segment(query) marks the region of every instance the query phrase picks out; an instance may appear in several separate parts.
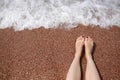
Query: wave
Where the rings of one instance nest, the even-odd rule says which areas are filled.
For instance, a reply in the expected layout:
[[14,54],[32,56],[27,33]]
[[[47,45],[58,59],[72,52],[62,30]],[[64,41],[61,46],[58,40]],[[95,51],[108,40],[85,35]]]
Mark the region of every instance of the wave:
[[72,28],[76,27],[77,24],[101,26],[99,27],[104,28],[108,28],[114,25],[119,26],[120,26],[120,1],[118,0],[0,0],[0,29],[10,28],[12,25],[15,30],[34,29],[43,26],[46,28],[56,28],[61,25],[66,24],[65,28]]

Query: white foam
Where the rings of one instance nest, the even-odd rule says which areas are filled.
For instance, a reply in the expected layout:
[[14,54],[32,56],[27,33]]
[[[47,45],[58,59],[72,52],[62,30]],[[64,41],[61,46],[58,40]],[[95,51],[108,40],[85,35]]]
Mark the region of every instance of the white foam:
[[14,26],[14,29],[17,30],[31,29],[38,28],[41,26],[43,26],[46,28],[52,28],[57,27],[62,24],[63,24],[65,23],[70,25],[64,27],[68,28],[72,28],[77,27],[74,25],[80,24],[87,25],[91,24],[92,25],[98,25],[101,27],[107,28],[114,25],[119,26],[120,26],[120,1],[118,0],[0,0],[0,29],[8,28],[9,27]]

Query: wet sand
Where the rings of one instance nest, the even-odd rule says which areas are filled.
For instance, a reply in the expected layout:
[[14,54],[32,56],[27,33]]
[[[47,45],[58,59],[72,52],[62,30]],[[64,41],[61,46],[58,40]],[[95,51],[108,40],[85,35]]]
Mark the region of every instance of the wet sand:
[[[92,37],[96,44],[96,48],[94,54],[94,58],[97,66],[103,79],[104,80],[119,80],[120,78],[120,28],[116,27],[113,27],[109,29],[102,29],[98,27],[85,27],[81,25],[79,25],[79,27],[69,30],[61,29],[46,29],[42,28],[31,30],[27,30],[15,32],[13,29],[8,29],[0,30],[0,80],[65,80],[67,72],[74,57],[74,47],[75,41],[78,36],[83,34],[88,35]],[[82,62],[83,73],[85,73],[86,63],[85,57],[83,57]]]

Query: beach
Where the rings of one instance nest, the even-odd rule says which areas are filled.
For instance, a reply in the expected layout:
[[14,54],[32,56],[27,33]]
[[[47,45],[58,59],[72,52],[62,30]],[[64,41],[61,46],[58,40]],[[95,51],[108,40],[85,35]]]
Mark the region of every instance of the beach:
[[[81,35],[91,36],[93,39],[96,45],[96,47],[93,56],[94,54],[94,60],[100,73],[103,80],[119,80],[120,78],[120,64],[119,66],[120,60],[120,28],[116,26],[110,27],[110,29],[101,28],[97,26],[96,27],[79,25],[79,26],[69,30],[61,28],[53,29],[52,28],[46,29],[42,27],[37,29],[29,30],[15,31],[11,28],[4,29],[0,29],[0,80],[65,80],[68,70],[72,61],[74,57],[75,51],[75,42],[77,37]],[[86,60],[84,56],[83,55],[82,64],[82,71],[83,75],[85,75],[86,64]],[[83,80],[84,80],[84,76],[83,78]]]

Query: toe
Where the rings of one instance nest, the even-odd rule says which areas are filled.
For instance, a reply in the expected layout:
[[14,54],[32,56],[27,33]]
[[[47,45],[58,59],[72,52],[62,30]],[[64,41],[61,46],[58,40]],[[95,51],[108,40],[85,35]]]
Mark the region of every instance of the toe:
[[85,35],[82,35],[82,37],[85,37]]
[[86,38],[82,37],[82,41],[86,40],[84,39]]
[[87,38],[86,36],[85,41],[88,41],[88,37]]
[[94,41],[93,40],[90,36],[89,39],[90,41]]
[[88,40],[91,40],[91,38],[92,37],[88,36]]
[[78,37],[78,40],[81,40],[82,38],[82,36]]

